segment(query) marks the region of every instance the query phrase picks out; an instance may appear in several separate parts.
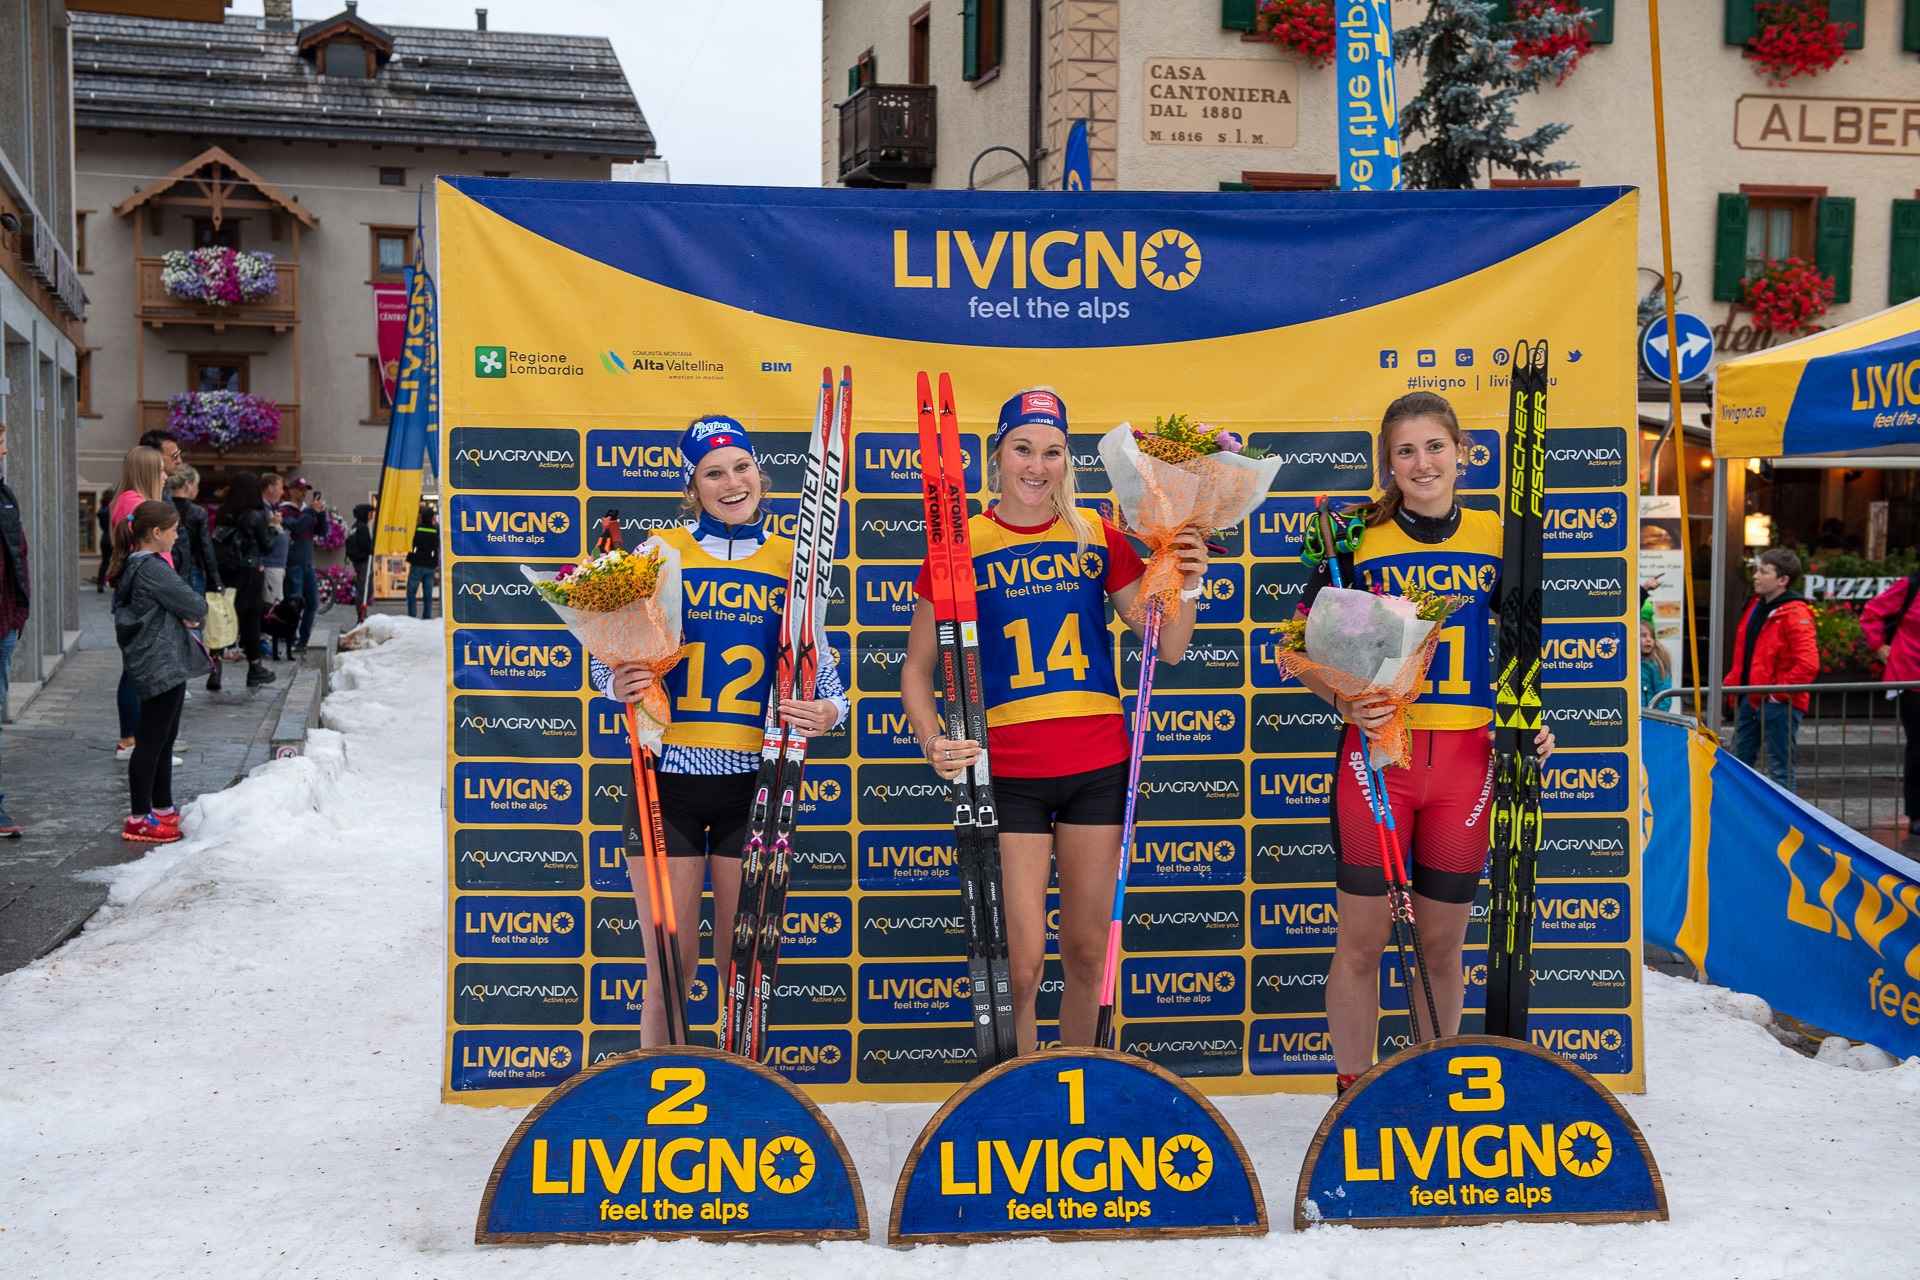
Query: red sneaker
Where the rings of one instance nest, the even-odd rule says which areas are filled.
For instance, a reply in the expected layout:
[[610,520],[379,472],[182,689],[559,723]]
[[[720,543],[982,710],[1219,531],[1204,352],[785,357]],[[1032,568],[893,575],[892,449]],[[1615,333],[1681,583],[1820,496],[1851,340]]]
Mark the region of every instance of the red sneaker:
[[182,838],[177,825],[170,827],[164,825],[149,814],[129,816],[122,831],[122,840],[153,843],[168,843],[177,841]]
[[1359,1076],[1340,1073],[1336,1073],[1336,1096],[1343,1094],[1351,1088],[1357,1080]]
[[149,815],[158,829],[172,833],[175,838],[179,838],[181,816],[179,810],[175,808],[166,812],[154,811]]

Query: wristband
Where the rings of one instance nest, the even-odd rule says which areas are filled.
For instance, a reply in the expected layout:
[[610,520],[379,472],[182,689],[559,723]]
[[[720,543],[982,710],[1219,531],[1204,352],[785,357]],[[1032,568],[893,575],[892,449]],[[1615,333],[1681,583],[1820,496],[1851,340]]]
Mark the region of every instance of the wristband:
[[1180,596],[1181,602],[1189,602],[1198,599],[1204,592],[1204,583],[1189,589],[1182,589]]

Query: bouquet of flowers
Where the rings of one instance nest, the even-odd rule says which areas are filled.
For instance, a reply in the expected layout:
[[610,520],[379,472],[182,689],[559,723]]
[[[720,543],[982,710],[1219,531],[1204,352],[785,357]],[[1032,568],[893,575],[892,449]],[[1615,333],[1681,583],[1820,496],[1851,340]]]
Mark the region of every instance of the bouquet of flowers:
[[279,284],[271,252],[246,252],[220,246],[199,249],[167,251],[162,260],[161,283],[168,294],[181,300],[215,306],[258,301],[275,294]]
[[1185,528],[1191,526],[1208,533],[1238,524],[1265,500],[1280,461],[1247,453],[1238,435],[1177,413],[1156,420],[1151,432],[1122,423],[1104,435],[1098,448],[1123,518],[1123,526],[1145,542],[1152,553],[1135,602],[1138,611],[1157,604],[1170,615],[1178,607],[1182,576],[1170,542]]
[[522,565],[522,573],[593,656],[612,668],[638,661],[656,677],[636,705],[641,714],[629,720],[638,747],[657,748],[670,718],[669,702],[661,679],[679,660],[682,616],[681,573],[677,552],[656,542],[639,553],[613,549],[552,573],[540,573]]
[[209,445],[223,452],[237,445],[274,442],[281,425],[281,411],[274,401],[250,393],[231,391],[176,393],[168,399],[168,427],[183,445]]
[[1400,596],[1326,586],[1317,594],[1312,609],[1282,625],[1278,657],[1288,675],[1311,673],[1351,702],[1392,702],[1399,711],[1375,739],[1369,741],[1369,760],[1376,767],[1390,763],[1409,764],[1410,720],[1407,710],[1421,689],[1444,622],[1458,604],[1458,598],[1419,590]]

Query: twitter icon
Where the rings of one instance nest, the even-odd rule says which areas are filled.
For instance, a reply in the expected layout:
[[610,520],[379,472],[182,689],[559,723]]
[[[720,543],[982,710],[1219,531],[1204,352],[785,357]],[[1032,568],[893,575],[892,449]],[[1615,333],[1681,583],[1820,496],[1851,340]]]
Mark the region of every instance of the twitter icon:
[[1581,359],[1583,354],[1579,349],[1575,349],[1568,352],[1567,358],[1569,363],[1578,363]]

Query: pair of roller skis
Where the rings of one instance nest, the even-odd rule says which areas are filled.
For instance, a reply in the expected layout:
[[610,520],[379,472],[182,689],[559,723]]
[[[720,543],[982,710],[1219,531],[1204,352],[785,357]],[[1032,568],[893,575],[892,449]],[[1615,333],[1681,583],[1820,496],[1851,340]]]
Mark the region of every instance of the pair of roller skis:
[[1509,426],[1503,506],[1503,561],[1499,601],[1499,665],[1495,688],[1495,767],[1485,1033],[1526,1041],[1531,979],[1530,955],[1535,907],[1535,876],[1541,833],[1541,769],[1534,741],[1545,716],[1540,695],[1543,582],[1542,546],[1548,349],[1545,341],[1516,343],[1511,369]]
[[976,1059],[980,1071],[1017,1056],[1002,886],[997,813],[989,765],[983,677],[977,630],[975,582],[968,527],[967,483],[950,377],[940,373],[937,410],[928,374],[920,372],[916,388],[930,582],[947,737],[979,742],[979,757],[952,782],[956,857],[967,937],[967,958]]
[[781,720],[778,708],[783,701],[814,699],[830,593],[851,418],[851,368],[844,366],[836,397],[831,369],[824,369],[807,467],[803,481],[783,624],[767,706],[766,723],[742,860],[741,892],[725,975],[726,1000],[721,1023],[721,1048],[759,1062],[764,1057],[793,859],[793,839],[808,742],[807,734]]
[[[1408,869],[1383,775],[1373,762],[1364,732],[1358,735],[1356,778],[1374,817],[1386,884],[1390,920],[1403,984],[1407,994],[1410,1040],[1417,1045],[1423,1038],[1413,1002],[1413,978],[1417,973],[1429,1019],[1428,1026],[1435,1036],[1439,1035],[1436,1001],[1413,906]],[[1365,529],[1359,519],[1334,517],[1329,497],[1317,498],[1313,521],[1305,540],[1303,559],[1327,563],[1333,587],[1346,588],[1341,556],[1345,555],[1350,566]],[[1409,964],[1409,941],[1414,961]]]

